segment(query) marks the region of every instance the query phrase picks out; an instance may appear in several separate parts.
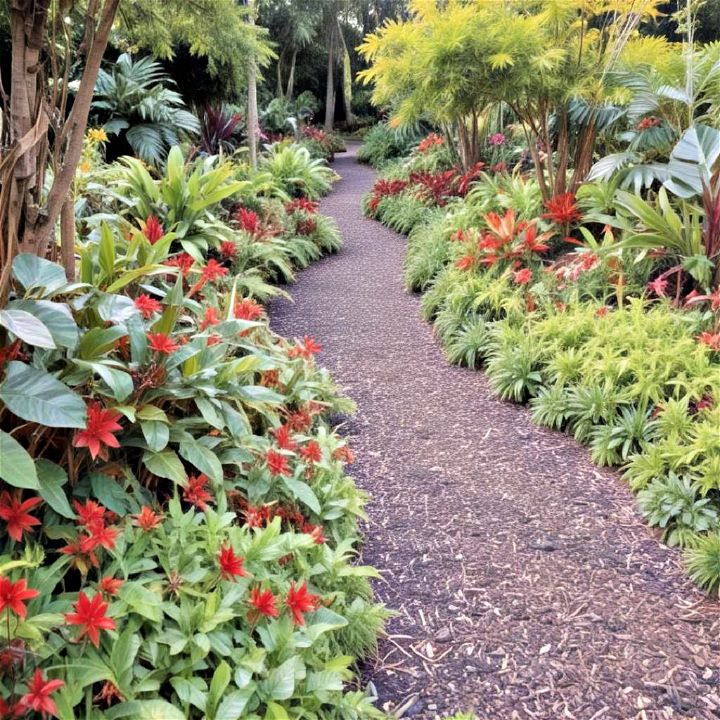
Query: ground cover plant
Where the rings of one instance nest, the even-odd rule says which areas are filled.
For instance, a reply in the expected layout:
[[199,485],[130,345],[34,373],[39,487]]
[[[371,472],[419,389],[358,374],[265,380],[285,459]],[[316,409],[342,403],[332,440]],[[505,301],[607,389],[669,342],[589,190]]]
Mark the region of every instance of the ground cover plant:
[[[445,107],[436,102],[433,87],[419,80],[425,64],[452,41],[444,33],[453,22],[500,10],[489,5],[480,10],[451,3],[443,10],[417,4],[408,22],[389,25],[367,40],[366,51],[376,64],[367,72],[379,102],[389,105],[395,124],[435,118],[437,128],[404,156],[382,165],[381,175],[363,203],[366,214],[409,236],[404,277],[409,290],[423,292],[422,309],[452,362],[485,369],[493,389],[501,398],[529,404],[534,422],[571,433],[588,446],[596,464],[621,467],[643,514],[670,545],[683,547],[690,575],[708,591],[720,591],[720,467],[720,255],[717,244],[718,134],[716,119],[703,100],[708,89],[699,80],[692,99],[668,92],[661,103],[651,103],[636,78],[649,76],[649,65],[636,65],[639,47],[658,46],[657,73],[667,78],[695,71],[680,47],[641,37],[619,43],[600,103],[594,97],[593,147],[607,152],[593,171],[582,153],[566,164],[563,131],[557,127],[537,146],[532,123],[542,136],[542,107],[530,114],[515,105],[508,87],[480,88],[485,108],[473,121],[463,88]],[[420,43],[430,43],[410,68],[403,44],[414,32],[425,33]],[[496,72],[512,63],[514,73],[525,62],[521,50],[507,50],[507,57],[490,60]],[[463,56],[444,55],[443,87],[453,84],[452,69],[463,67]],[[616,152],[620,127],[632,135],[630,151],[620,160]],[[696,50],[699,64],[715,50],[710,46]],[[578,106],[570,105],[570,123],[580,123]],[[641,137],[654,152],[637,154]],[[673,126],[661,142],[656,130]],[[469,130],[476,139],[468,146]]]
[[[312,199],[328,189],[329,173],[292,145],[271,153],[259,172],[233,160],[185,158],[179,147],[171,148],[165,168],[155,173],[131,157],[109,166],[98,160],[104,136],[93,131],[88,135],[83,201],[78,204],[79,266],[77,281],[69,282],[61,266],[31,254],[17,254],[12,267],[12,293],[0,316],[4,334],[0,372],[0,438],[2,445],[0,600],[4,617],[0,711],[18,718],[42,714],[63,718],[282,717],[359,718],[377,714],[365,692],[349,688],[355,659],[371,651],[387,612],[371,599],[372,568],[354,564],[365,498],[344,471],[353,453],[329,422],[330,415],[353,410],[314,359],[321,347],[313,338],[286,340],[270,331],[262,303],[295,269],[339,246],[338,232]],[[297,176],[286,172],[283,158],[294,153]]]

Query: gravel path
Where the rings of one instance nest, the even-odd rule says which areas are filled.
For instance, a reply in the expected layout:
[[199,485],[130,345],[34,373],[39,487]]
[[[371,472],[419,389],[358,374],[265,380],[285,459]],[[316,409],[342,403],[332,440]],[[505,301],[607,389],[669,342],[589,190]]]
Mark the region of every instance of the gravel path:
[[343,178],[321,209],[336,218],[345,238],[345,249],[305,270],[292,290],[294,304],[278,300],[272,308],[273,327],[289,336],[311,335],[326,348],[320,357],[360,408],[347,427],[359,459],[353,469],[359,484],[372,493],[371,520],[363,560],[380,568],[386,581],[377,585],[378,596],[399,613],[391,622],[374,667],[367,668],[385,709],[399,710],[404,717],[435,718],[460,709],[474,709],[480,718],[575,718],[582,720],[645,718],[720,718],[720,608],[686,580],[677,552],[666,548],[638,515],[630,493],[616,473],[595,468],[585,449],[565,435],[533,426],[526,409],[494,399],[483,374],[448,365],[419,314],[419,299],[403,291],[401,278],[404,238],[361,216],[360,200],[373,182],[373,171],[356,163],[353,148],[334,165]]

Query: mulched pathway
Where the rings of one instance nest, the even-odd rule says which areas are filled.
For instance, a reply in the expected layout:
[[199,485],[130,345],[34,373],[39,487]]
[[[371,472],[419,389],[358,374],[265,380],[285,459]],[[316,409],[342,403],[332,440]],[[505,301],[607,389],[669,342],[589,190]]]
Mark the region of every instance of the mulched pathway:
[[403,291],[401,276],[405,239],[362,216],[360,200],[375,179],[373,171],[356,163],[353,148],[334,163],[342,178],[321,209],[336,218],[345,238],[345,249],[305,270],[291,290],[294,302],[277,301],[272,308],[273,327],[287,336],[311,335],[326,348],[319,357],[360,408],[346,426],[358,458],[353,471],[360,485],[372,493],[371,519],[362,560],[380,568],[386,581],[376,584],[378,596],[398,612],[368,674],[378,690],[381,706],[404,717],[437,718],[458,710],[474,709],[480,718],[575,718],[582,720],[645,718],[720,718],[720,606],[692,586],[681,566],[679,553],[664,546],[635,510],[633,498],[617,473],[595,468],[585,450],[568,436],[534,426],[526,409],[494,398],[482,373],[450,366],[419,316],[419,299]]

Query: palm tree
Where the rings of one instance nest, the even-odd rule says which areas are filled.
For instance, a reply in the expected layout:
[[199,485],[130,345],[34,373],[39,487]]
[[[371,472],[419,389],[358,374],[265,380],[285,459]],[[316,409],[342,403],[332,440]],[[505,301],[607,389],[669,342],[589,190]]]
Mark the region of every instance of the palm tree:
[[122,54],[109,72],[104,70],[99,72],[95,88],[95,100],[92,106],[107,116],[103,127],[109,135],[124,135],[127,142],[137,156],[149,163],[158,164],[164,160],[170,147],[176,145],[187,136],[196,135],[200,129],[199,121],[193,114],[185,109],[185,104],[179,93],[166,86],[174,84],[157,61],[149,56],[135,60],[128,54]]

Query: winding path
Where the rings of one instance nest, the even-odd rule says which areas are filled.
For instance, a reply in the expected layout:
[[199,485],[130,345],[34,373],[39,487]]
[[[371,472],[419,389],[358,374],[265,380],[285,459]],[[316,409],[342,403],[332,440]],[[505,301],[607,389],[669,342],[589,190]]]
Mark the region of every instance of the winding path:
[[435,718],[455,710],[474,709],[480,718],[575,718],[582,720],[645,718],[720,718],[720,607],[691,586],[680,566],[678,552],[666,548],[638,516],[631,495],[616,473],[595,468],[583,448],[566,435],[535,427],[525,409],[493,398],[483,373],[449,366],[419,315],[419,299],[403,291],[401,273],[405,239],[362,216],[360,201],[373,182],[373,171],[356,163],[353,148],[334,164],[342,178],[321,209],[336,218],[345,239],[344,250],[304,271],[292,289],[294,304],[278,300],[271,309],[274,328],[289,336],[311,335],[326,348],[320,357],[360,409],[347,425],[358,460],[353,471],[360,485],[373,494],[364,560],[381,568],[386,582],[376,584],[379,597],[397,611],[370,674],[385,709],[399,709],[404,717]]

